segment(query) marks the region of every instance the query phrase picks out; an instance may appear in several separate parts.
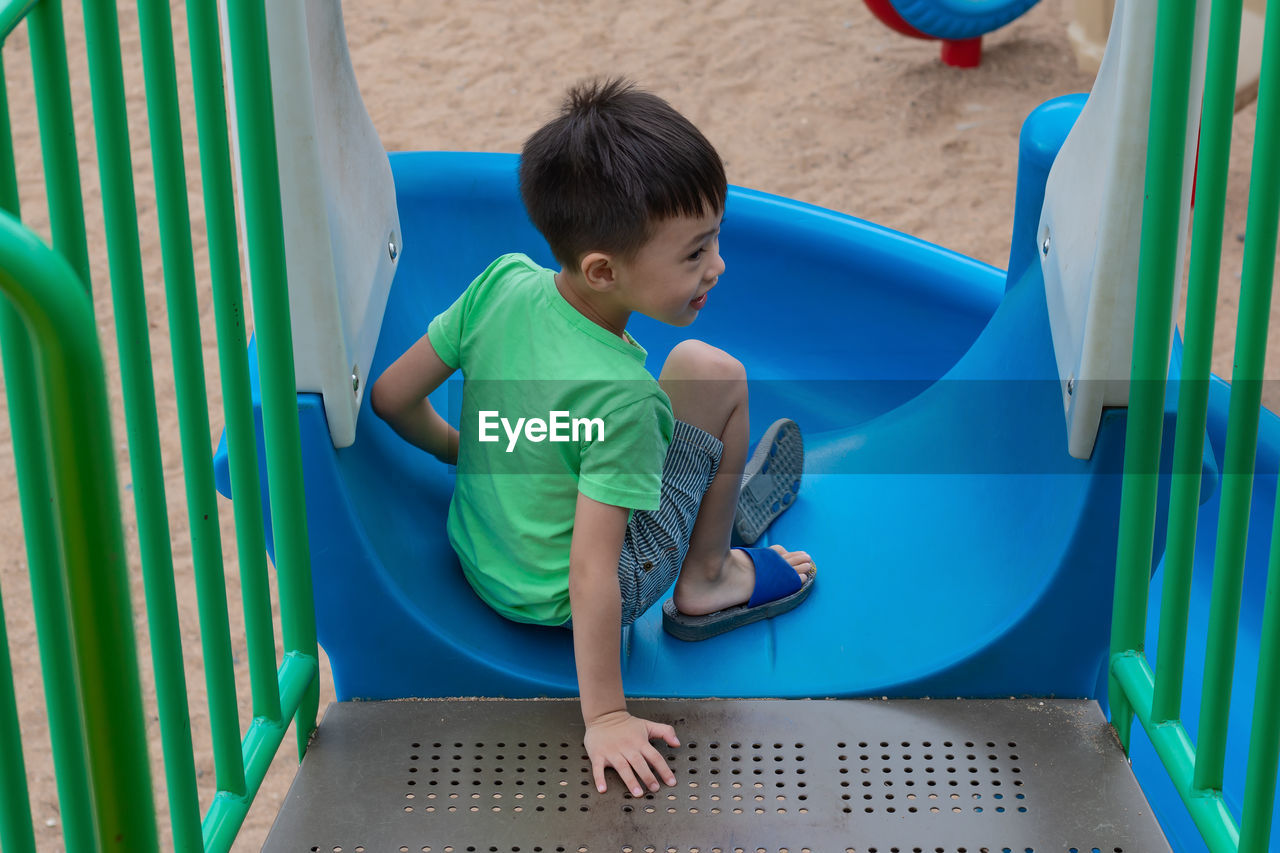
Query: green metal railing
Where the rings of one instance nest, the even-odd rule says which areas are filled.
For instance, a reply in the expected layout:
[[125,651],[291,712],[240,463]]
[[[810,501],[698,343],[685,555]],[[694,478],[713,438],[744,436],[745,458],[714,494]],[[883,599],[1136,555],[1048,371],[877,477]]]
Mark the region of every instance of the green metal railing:
[[1217,0],[1212,5],[1195,198],[1185,331],[1155,672],[1143,653],[1156,512],[1158,471],[1178,237],[1178,216],[1195,13],[1193,1],[1159,3],[1131,386],[1111,650],[1111,699],[1114,725],[1127,749],[1136,714],[1211,851],[1266,852],[1270,836],[1280,738],[1280,512],[1273,531],[1243,807],[1238,823],[1223,797],[1224,765],[1255,461],[1280,206],[1280,3],[1271,2],[1267,11],[1226,442],[1199,727],[1194,743],[1180,718],[1203,451],[1242,9],[1241,0]]
[[[278,667],[258,472],[217,4],[212,0],[187,3],[200,158],[250,674],[253,716],[246,732],[240,730],[210,433],[170,11],[165,0],[137,0],[183,465],[217,789],[203,818],[200,813],[158,422],[116,7],[111,0],[85,0],[83,12],[108,261],[172,841],[175,850],[228,850],[292,720],[296,721],[300,756],[314,727],[318,700],[318,670],[264,11],[260,1],[228,0],[227,14],[254,307],[284,656]],[[67,849],[158,850],[106,387],[90,290],[90,267],[61,8],[58,0],[0,1],[0,41],[27,21],[53,247],[49,248],[19,222],[18,185],[0,53],[0,285],[0,337],[64,839]],[[0,612],[0,847],[9,853],[35,849],[4,619]]]

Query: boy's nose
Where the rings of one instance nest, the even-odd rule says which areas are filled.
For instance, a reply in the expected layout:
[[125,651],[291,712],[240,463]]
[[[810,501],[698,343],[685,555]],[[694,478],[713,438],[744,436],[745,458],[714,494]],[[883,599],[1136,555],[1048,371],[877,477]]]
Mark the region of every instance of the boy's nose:
[[717,278],[724,274],[726,266],[722,256],[717,250],[715,257],[715,261],[711,268],[709,278]]

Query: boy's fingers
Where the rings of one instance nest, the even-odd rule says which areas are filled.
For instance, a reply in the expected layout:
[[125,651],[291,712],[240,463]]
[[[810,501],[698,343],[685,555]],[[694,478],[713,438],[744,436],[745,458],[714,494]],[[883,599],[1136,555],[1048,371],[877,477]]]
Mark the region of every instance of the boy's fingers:
[[674,775],[660,752],[651,746],[649,746],[647,751],[645,757],[654,770],[663,780],[668,786],[672,786],[676,783]]
[[649,738],[659,737],[670,746],[675,747],[679,747],[680,743],[673,727],[669,725],[649,722]]
[[628,756],[628,760],[642,784],[650,791],[656,791],[660,787],[658,781],[650,767],[650,759],[646,753],[642,752]]
[[619,775],[629,791],[636,797],[643,796],[644,791],[639,784],[632,770],[630,765],[624,756],[618,756],[610,761],[610,763]]
[[605,764],[602,760],[593,758],[592,763],[592,773],[598,793],[605,793],[607,789],[605,778]]

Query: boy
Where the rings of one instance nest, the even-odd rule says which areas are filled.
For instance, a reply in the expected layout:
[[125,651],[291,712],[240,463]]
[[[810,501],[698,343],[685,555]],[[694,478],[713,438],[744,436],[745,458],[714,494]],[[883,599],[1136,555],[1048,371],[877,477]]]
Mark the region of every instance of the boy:
[[[749,463],[746,377],[743,366],[724,352],[697,341],[684,341],[671,352],[656,383],[644,367],[645,351],[625,330],[632,311],[681,327],[693,323],[724,268],[717,246],[727,187],[721,158],[697,129],[662,100],[615,79],[572,89],[560,116],[535,133],[524,146],[519,177],[524,205],[563,268],[555,274],[520,254],[497,259],[374,384],[372,408],[409,441],[459,468],[447,529],[468,581],[486,604],[513,621],[572,627],[587,750],[597,788],[605,792],[604,768],[611,765],[636,797],[676,780],[650,738],[679,746],[673,727],[628,715],[619,667],[619,628],[637,619],[675,580],[674,597],[664,605],[664,629],[682,639],[700,639],[793,608],[809,593],[816,570],[808,553],[782,549],[730,549],[732,531],[750,545],[798,492],[803,456],[799,429],[786,419],[771,426]],[[433,410],[426,396],[460,367],[464,375],[461,436]]]

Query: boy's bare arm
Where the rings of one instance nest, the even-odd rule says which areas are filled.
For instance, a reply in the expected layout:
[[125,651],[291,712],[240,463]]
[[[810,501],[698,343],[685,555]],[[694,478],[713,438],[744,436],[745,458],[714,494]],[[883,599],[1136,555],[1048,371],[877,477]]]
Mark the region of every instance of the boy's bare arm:
[[650,742],[650,738],[661,738],[672,747],[680,745],[672,727],[633,717],[627,712],[619,664],[621,608],[617,569],[628,517],[627,509],[600,503],[578,493],[570,560],[570,587],[575,653],[583,717],[587,730],[584,740],[598,791],[605,792],[605,768],[612,765],[634,796],[643,795],[642,785],[652,791],[659,790],[658,775],[669,785],[675,785],[675,778],[662,756]]
[[427,397],[455,371],[438,357],[427,336],[423,335],[417,342],[384,372],[374,384],[371,393],[371,405],[376,414],[389,423],[400,436],[447,463],[456,464],[458,451],[458,432],[434,410]]

